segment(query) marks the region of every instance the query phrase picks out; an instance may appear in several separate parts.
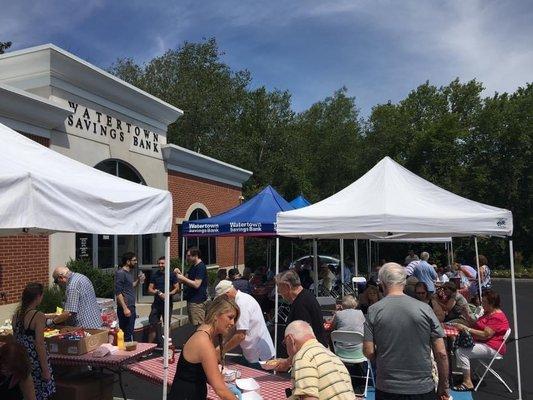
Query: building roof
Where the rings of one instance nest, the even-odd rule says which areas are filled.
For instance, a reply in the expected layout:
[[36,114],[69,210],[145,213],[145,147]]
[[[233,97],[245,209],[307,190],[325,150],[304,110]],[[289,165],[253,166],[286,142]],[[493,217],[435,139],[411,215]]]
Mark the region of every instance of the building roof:
[[38,46],[6,53],[0,56],[0,82],[24,90],[28,90],[48,86],[57,87],[73,94],[90,99],[91,95],[99,97],[98,103],[105,105],[106,100],[122,106],[118,111],[136,118],[135,114],[154,120],[158,126],[165,129],[168,124],[175,122],[177,118],[183,114],[182,110],[126,82],[74,55],[52,44],[46,44]]

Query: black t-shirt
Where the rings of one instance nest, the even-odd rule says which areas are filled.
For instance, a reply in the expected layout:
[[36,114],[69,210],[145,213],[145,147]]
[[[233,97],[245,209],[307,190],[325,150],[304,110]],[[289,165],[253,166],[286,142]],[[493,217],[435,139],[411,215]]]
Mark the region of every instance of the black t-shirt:
[[[150,283],[154,285],[154,289],[164,292],[165,286],[165,271],[158,270],[153,272],[151,276]],[[177,282],[177,278],[175,274],[171,272],[170,275],[170,291],[172,291],[174,286]],[[159,305],[163,305],[164,301],[156,294],[154,294],[154,303]]]
[[199,262],[199,263],[191,267],[187,273],[188,279],[192,280],[201,279],[202,282],[198,289],[185,285],[184,292],[184,299],[192,303],[201,303],[207,301],[207,288],[208,280],[206,267],[203,262]]
[[291,322],[297,320],[302,320],[308,322],[311,326],[318,341],[322,343],[327,348],[328,346],[324,329],[322,313],[318,302],[313,294],[308,289],[303,289],[298,295],[291,305],[288,317],[287,318],[287,325]]

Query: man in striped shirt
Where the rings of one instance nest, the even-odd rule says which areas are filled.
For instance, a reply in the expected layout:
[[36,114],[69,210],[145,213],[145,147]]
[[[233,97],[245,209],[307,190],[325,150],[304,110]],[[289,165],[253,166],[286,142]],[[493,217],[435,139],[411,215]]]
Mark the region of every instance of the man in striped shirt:
[[316,338],[310,325],[306,321],[297,320],[290,323],[286,328],[284,342],[289,356],[292,360],[292,369],[293,389],[291,399],[308,400],[352,400],[356,399],[353,389],[350,376],[342,361],[334,354],[323,346]]

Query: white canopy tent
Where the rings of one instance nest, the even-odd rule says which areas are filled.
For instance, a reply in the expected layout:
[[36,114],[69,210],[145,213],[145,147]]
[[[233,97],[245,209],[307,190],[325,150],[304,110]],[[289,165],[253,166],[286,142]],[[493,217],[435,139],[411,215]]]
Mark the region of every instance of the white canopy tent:
[[[443,189],[419,177],[397,163],[389,157],[385,157],[357,181],[330,197],[305,208],[279,213],[277,220],[278,234],[282,236],[315,239],[323,238],[340,239],[395,239],[474,236],[497,236],[509,238],[510,263],[511,267],[514,323],[514,334],[518,339],[518,331],[512,235],[513,227],[512,213],[507,210],[494,207],[466,199]],[[518,340],[516,342],[517,375],[519,399],[521,399],[521,381]]]
[[[0,152],[0,235],[31,234],[50,234],[56,232],[73,232],[116,235],[127,235],[161,233],[166,234],[165,249],[166,260],[165,279],[165,293],[169,292],[170,257],[169,250],[172,219],[172,200],[170,192],[133,183],[97,170],[47,148],[0,124],[0,140],[2,144]],[[164,375],[163,398],[166,399],[167,385],[169,323],[169,297],[165,301],[165,318]]]

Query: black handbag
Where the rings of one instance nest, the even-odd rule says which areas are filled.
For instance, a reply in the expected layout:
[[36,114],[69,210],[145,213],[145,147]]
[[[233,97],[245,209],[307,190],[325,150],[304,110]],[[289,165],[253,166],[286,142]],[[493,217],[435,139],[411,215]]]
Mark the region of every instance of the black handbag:
[[455,338],[454,347],[455,349],[459,347],[466,348],[470,348],[474,347],[474,340],[470,332],[464,331],[460,331],[460,332],[456,339]]

